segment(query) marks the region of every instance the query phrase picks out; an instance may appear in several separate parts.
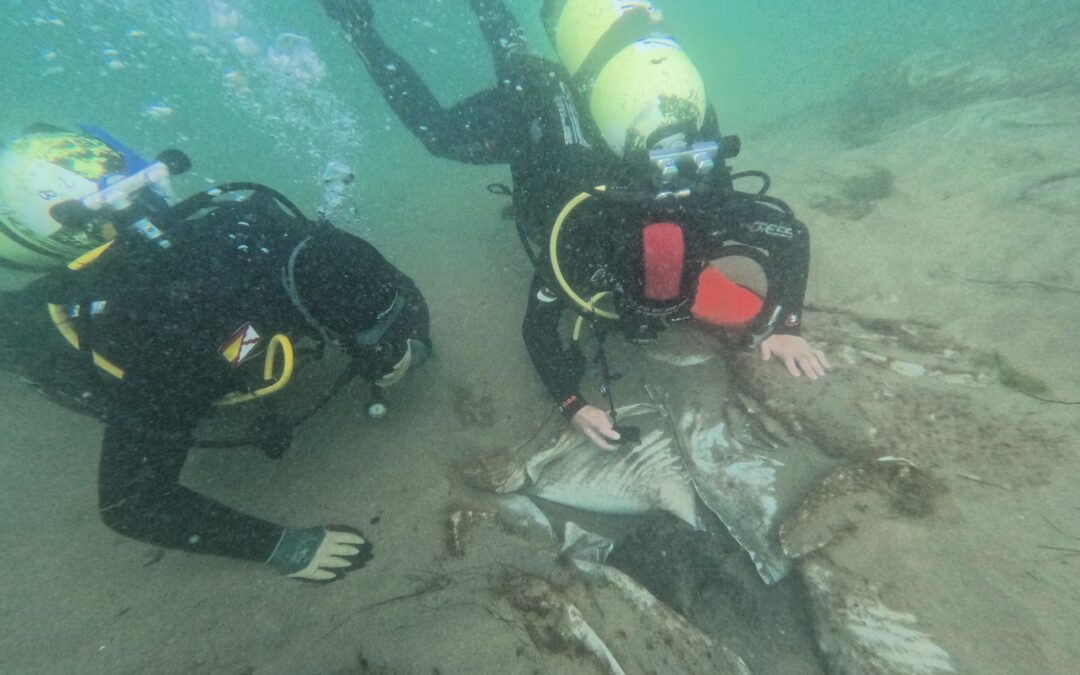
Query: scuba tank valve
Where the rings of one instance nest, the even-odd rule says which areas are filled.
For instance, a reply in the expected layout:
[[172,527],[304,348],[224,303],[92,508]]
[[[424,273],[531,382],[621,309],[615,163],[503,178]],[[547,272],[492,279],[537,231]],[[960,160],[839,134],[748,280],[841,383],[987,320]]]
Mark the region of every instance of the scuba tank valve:
[[[121,213],[130,209],[139,192],[146,188],[151,188],[162,183],[170,177],[182,174],[190,169],[191,161],[185,153],[176,149],[168,149],[159,154],[155,161],[137,172],[113,182],[96,192],[79,199],[68,200],[54,205],[50,210],[50,215],[58,222],[67,227],[78,229],[95,218],[100,210],[108,210],[117,213]],[[143,214],[129,214],[127,224],[133,224],[145,219]]]

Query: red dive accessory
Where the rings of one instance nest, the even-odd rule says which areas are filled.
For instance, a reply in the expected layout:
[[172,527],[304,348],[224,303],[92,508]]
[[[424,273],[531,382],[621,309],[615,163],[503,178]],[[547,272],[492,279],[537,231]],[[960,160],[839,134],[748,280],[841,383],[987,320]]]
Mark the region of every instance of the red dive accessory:
[[[680,297],[684,277],[686,248],[683,227],[673,222],[660,222],[646,225],[642,231],[643,283],[643,295],[646,300],[656,302],[669,302]],[[724,328],[743,328],[757,317],[763,306],[763,299],[752,291],[730,280],[713,267],[705,267],[698,279],[697,288],[691,313],[694,318]]]
[[678,224],[669,222],[648,224],[642,231],[644,297],[651,301],[671,301],[679,296],[682,284],[685,258],[684,231]]
[[763,306],[763,299],[752,291],[728,279],[713,267],[706,267],[700,275],[694,302],[691,308],[691,314],[695,319],[724,328],[737,328],[746,326],[758,315]]

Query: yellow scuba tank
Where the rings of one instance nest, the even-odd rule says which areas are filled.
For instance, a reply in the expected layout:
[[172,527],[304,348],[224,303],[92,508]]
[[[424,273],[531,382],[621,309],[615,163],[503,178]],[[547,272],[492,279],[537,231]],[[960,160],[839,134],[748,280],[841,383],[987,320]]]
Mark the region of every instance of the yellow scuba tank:
[[50,215],[51,206],[70,200],[78,200],[99,191],[99,181],[108,175],[123,173],[124,158],[98,139],[78,133],[56,131],[26,134],[0,146],[0,259],[15,266],[37,269],[44,269],[61,266],[86,251],[101,245],[113,237],[116,229],[104,218],[94,219],[75,229],[66,227]]
[[179,150],[165,150],[152,162],[143,160],[100,130],[94,131],[102,137],[40,125],[31,131],[0,146],[0,265],[40,270],[55,268],[112,240],[121,226],[118,219],[131,225],[149,213],[167,206],[170,200],[169,177],[186,171],[191,161]]
[[680,133],[693,135],[703,123],[707,103],[704,84],[698,71],[678,43],[664,28],[660,11],[650,2],[638,0],[547,0],[543,12],[543,18],[560,60],[586,91],[591,115],[609,147],[621,157],[630,152],[650,149],[659,142]]

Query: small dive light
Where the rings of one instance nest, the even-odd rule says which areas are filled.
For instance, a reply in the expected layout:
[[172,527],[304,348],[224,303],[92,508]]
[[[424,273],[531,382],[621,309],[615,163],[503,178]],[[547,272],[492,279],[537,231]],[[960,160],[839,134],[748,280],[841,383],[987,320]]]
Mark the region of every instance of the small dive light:
[[370,390],[370,396],[366,411],[368,416],[373,419],[381,419],[387,414],[388,408],[382,399],[380,388],[372,382]]
[[376,401],[369,404],[367,408],[367,413],[370,418],[375,419],[381,419],[387,414],[388,410],[387,406],[382,401]]

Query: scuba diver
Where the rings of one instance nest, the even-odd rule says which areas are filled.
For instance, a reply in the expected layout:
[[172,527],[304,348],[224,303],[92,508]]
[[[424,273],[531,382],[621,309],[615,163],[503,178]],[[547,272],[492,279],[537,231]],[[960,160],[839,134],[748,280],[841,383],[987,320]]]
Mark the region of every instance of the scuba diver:
[[[622,436],[615,425],[603,339],[608,329],[617,329],[633,342],[647,342],[668,325],[688,317],[740,338],[747,350],[758,350],[766,361],[777,356],[793,377],[819,378],[830,366],[825,356],[799,335],[809,264],[809,233],[784,202],[768,195],[769,176],[756,170],[734,174],[724,161],[738,155],[739,138],[720,134],[715,110],[707,101],[701,76],[677,42],[665,31],[660,12],[647,1],[545,0],[541,15],[561,62],[554,62],[528,53],[523,31],[500,0],[469,0],[495,64],[496,84],[445,110],[412,67],[393,51],[374,29],[370,0],[320,0],[329,16],[340,24],[394,113],[433,155],[473,164],[509,164],[514,188],[492,184],[488,190],[512,196],[516,227],[535,269],[522,331],[529,355],[551,396],[575,427],[602,448],[613,449]],[[579,389],[586,361],[575,341],[567,349],[560,336],[559,319],[568,308],[595,324],[598,359],[611,413],[587,402]],[[757,293],[728,279],[719,270],[721,259],[731,256],[749,258],[764,272],[766,287]],[[735,182],[749,177],[761,182],[755,193],[736,190]]]
[[21,290],[0,294],[5,320],[0,335],[0,365],[22,376],[52,399],[105,421],[99,476],[99,510],[105,523],[121,534],[158,546],[264,562],[292,578],[328,582],[364,565],[372,557],[372,546],[357,529],[341,526],[285,527],[236,510],[180,485],[180,475],[191,447],[256,444],[274,458],[284,451],[296,420],[277,413],[264,416],[255,438],[215,443],[195,440],[196,424],[224,405],[263,401],[286,386],[304,359],[303,339],[310,353],[330,344],[349,356],[349,366],[323,400],[357,375],[382,388],[396,383],[431,351],[426,302],[413,282],[368,243],[322,220],[310,221],[284,196],[265,186],[249,183],[224,184],[174,203],[167,180],[191,166],[184,153],[170,149],[148,162],[100,130],[77,133],[39,124],[0,148],[0,258],[10,265],[49,271]]

